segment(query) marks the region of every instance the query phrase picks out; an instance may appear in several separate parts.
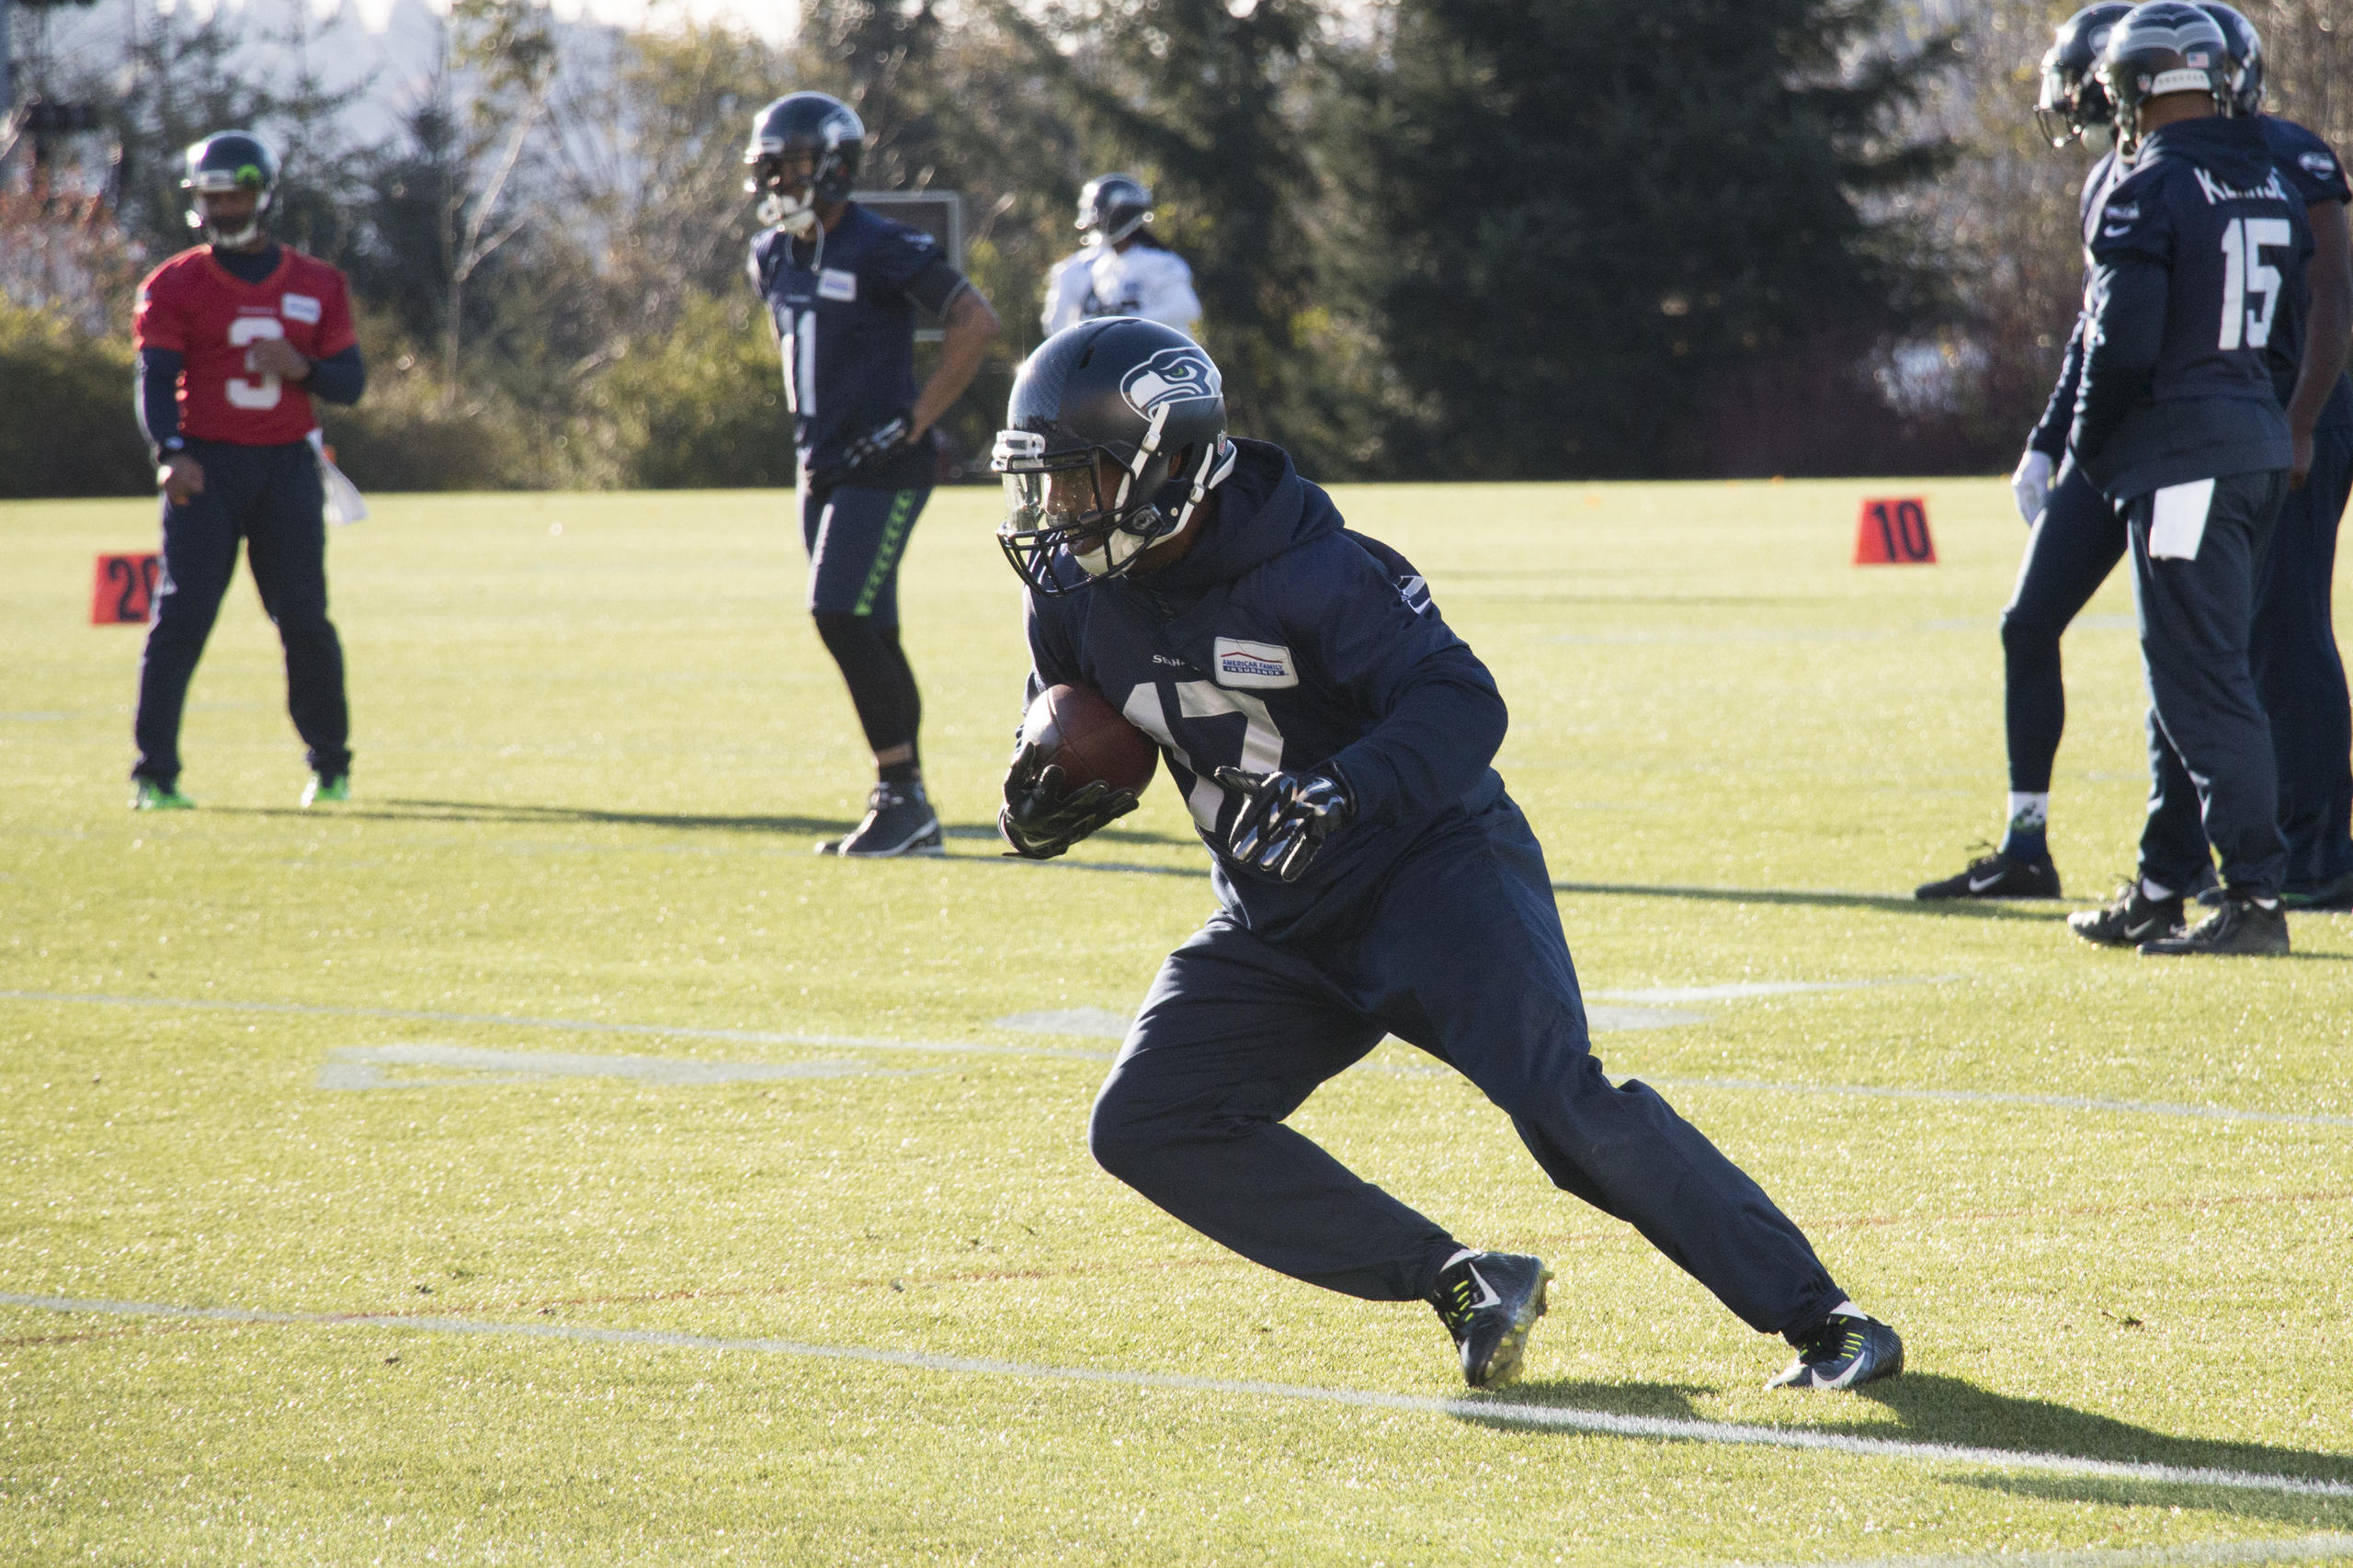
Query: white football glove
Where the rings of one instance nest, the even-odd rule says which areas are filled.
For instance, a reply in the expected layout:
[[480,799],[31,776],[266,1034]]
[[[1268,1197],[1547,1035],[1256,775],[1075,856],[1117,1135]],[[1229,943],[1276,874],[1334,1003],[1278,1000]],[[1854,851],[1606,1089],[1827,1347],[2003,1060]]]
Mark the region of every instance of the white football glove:
[[2022,520],[2031,525],[2043,509],[2048,498],[2054,465],[2052,457],[2038,449],[2028,448],[2009,481]]

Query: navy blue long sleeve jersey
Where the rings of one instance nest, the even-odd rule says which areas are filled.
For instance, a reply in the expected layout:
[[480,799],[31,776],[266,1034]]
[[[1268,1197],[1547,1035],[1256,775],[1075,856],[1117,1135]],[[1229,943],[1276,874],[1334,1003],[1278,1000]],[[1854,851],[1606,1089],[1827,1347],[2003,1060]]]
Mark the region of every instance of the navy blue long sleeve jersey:
[[[2323,138],[2293,121],[2268,115],[2256,119],[2289,193],[2306,209],[2329,201],[2353,205],[2353,190],[2334,151]],[[2309,280],[2301,278],[2281,301],[2270,333],[2269,348],[2275,393],[2284,407],[2291,398],[2301,372],[2310,307]],[[2315,426],[2316,429],[2353,427],[2353,378],[2341,372]]]
[[[1300,477],[1280,448],[1244,439],[1236,470],[1219,492],[1219,508],[1185,557],[1144,580],[1114,579],[1058,598],[1028,595],[1027,628],[1033,665],[1029,696],[1058,683],[1092,687],[1156,741],[1213,859],[1213,881],[1222,903],[1248,928],[1273,938],[1313,934],[1361,905],[1388,868],[1438,825],[1495,804],[1504,789],[1491,764],[1506,728],[1506,709],[1485,665],[1447,625],[1412,563],[1382,543],[1348,530],[1325,492]],[[1253,771],[1325,768],[1344,778],[1358,812],[1294,884],[1241,867],[1224,850],[1236,801],[1211,777],[1220,765]]]
[[[2078,392],[2086,315],[2081,305],[2063,349],[2060,373],[2042,415],[2027,444],[2058,460],[2064,454],[2068,431],[2073,421]],[[2102,155],[2089,170],[2079,193],[2079,228],[2086,248],[2085,290],[2088,293],[2091,273],[2088,246],[2094,235],[2094,222],[2110,184],[2131,168],[2111,151]]]
[[2068,450],[2114,502],[2198,479],[2290,466],[2288,428],[2273,387],[2268,347],[2283,298],[2300,286],[2313,244],[2303,205],[2289,194],[2256,122],[2211,118],[2176,122],[2153,133],[2129,172],[2108,190],[2089,247],[2093,265],[2081,382]]

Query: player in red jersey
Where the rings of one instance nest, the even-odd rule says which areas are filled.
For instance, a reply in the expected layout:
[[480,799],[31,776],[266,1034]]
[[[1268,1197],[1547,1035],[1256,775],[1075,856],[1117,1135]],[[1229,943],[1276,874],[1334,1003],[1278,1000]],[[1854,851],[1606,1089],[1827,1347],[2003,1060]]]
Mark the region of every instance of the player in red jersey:
[[273,241],[266,221],[279,166],[268,145],[248,131],[213,134],[188,148],[182,187],[192,194],[188,220],[209,241],[166,260],[142,282],[134,319],[141,424],[156,459],[163,499],[163,570],[139,678],[134,808],[183,809],[193,803],[178,790],[178,733],[186,691],[233,575],[241,537],[261,597],[284,644],[291,719],[307,746],[312,776],[302,803],[347,799],[350,754],[341,644],[326,612],[323,479],[312,442],[313,396],[349,404],[364,391],[365,372],[354,335],[347,281],[339,269]]

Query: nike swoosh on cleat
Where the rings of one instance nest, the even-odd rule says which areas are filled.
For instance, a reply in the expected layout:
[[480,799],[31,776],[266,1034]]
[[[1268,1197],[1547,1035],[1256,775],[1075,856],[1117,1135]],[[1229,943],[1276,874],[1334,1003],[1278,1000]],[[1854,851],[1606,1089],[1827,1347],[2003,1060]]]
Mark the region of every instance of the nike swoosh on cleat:
[[2006,873],[1999,872],[1983,881],[1972,877],[1968,879],[1967,885],[1972,893],[1981,892],[1997,884]]
[[1477,1270],[1474,1263],[1466,1266],[1472,1279],[1476,1281],[1483,1294],[1483,1299],[1471,1304],[1470,1310],[1475,1311],[1501,1303],[1500,1296]]
[[2158,928],[2163,923],[2161,918],[2154,918],[2136,925],[2128,925],[2125,933],[2128,939],[2138,940],[2145,933]]

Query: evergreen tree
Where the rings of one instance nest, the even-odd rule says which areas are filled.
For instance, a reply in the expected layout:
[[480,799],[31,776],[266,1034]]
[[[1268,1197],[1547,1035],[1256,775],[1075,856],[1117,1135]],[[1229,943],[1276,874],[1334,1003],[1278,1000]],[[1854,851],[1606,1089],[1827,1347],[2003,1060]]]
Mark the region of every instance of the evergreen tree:
[[1892,256],[1859,201],[1932,172],[1942,148],[1887,143],[1884,132],[1941,53],[1851,57],[1883,22],[1881,0],[1396,0],[1379,55],[1356,65],[1337,119],[1351,218],[1339,267],[1395,373],[1384,466],[1403,475],[1506,478],[1707,472],[1716,462],[1691,427],[1717,391],[1767,367],[1815,363],[1824,342],[1867,346],[1924,315],[1932,267]]

